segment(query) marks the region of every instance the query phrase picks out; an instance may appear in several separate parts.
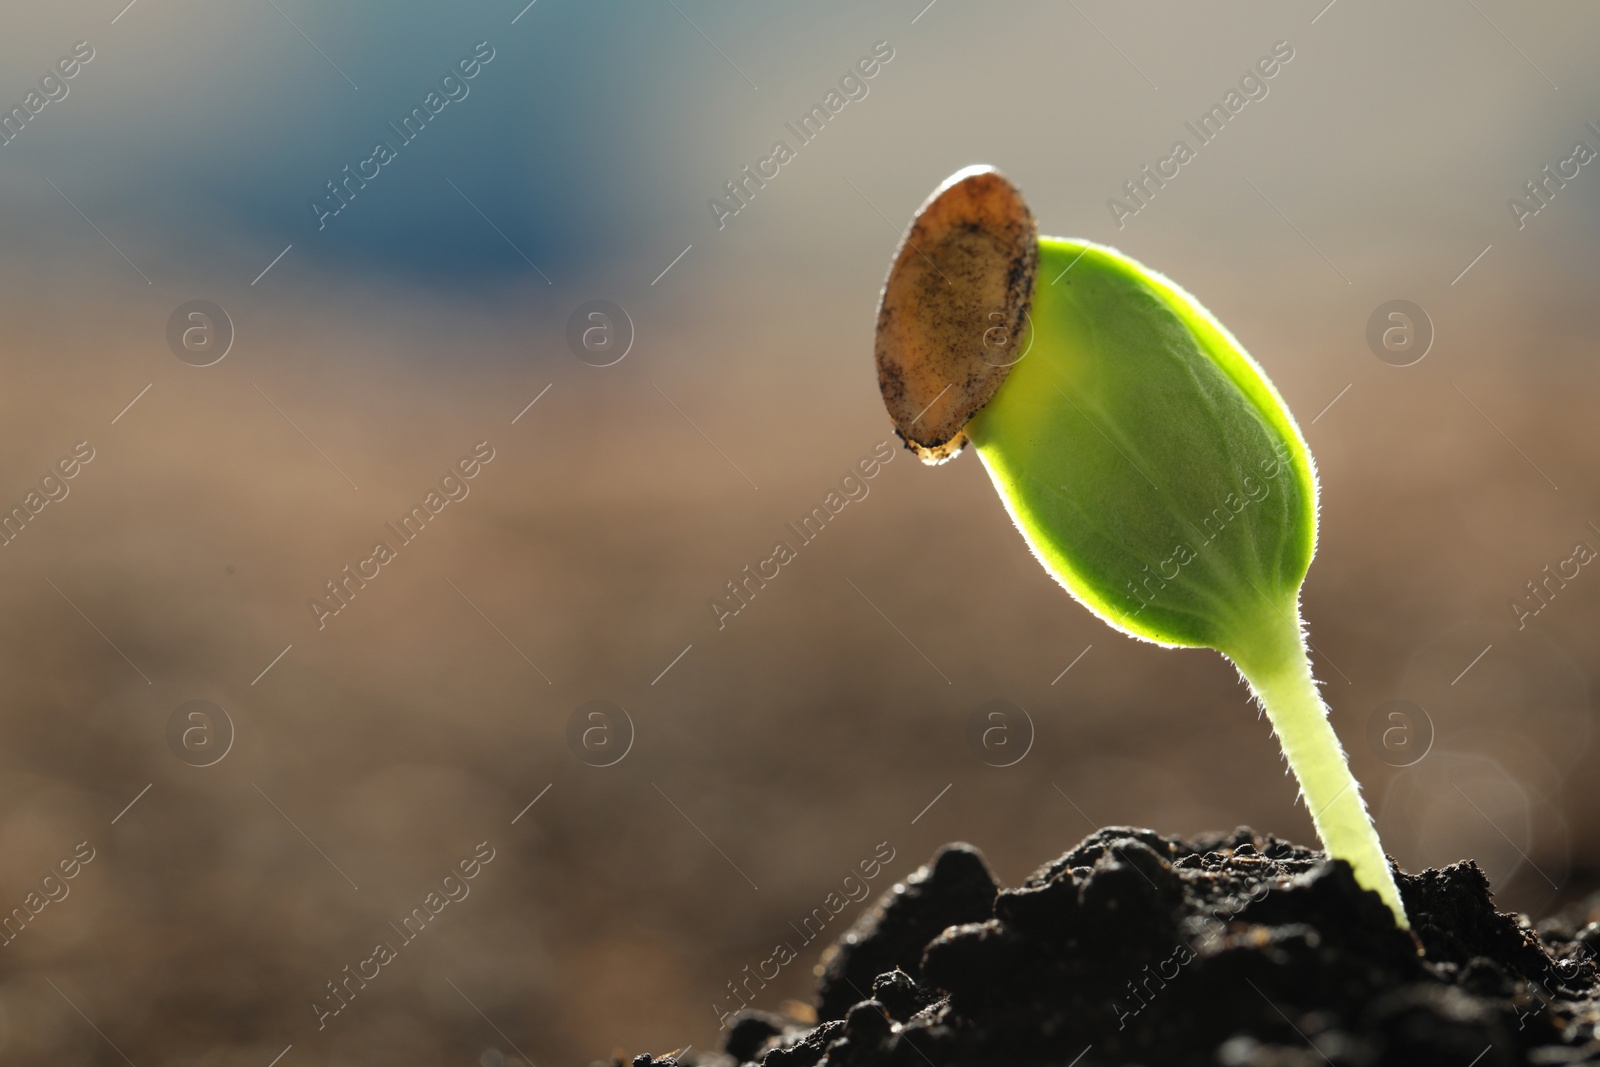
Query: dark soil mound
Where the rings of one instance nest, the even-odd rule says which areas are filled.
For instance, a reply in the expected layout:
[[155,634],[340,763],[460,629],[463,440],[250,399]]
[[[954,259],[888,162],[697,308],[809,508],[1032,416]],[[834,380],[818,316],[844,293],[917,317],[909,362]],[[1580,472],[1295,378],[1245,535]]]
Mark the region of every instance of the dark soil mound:
[[[1358,888],[1345,862],[1250,830],[1187,840],[1166,839],[1150,830],[1108,827],[1012,889],[998,890],[978,851],[953,844],[879,901],[833,948],[819,990],[815,1025],[747,1012],[730,1028],[724,1053],[690,1057],[703,1065],[758,1062],[764,1067],[865,1067],[1191,1065],[1235,1067],[1505,1067],[1509,1065],[1600,1064],[1600,981],[1593,952],[1600,948],[1599,901],[1533,928],[1524,917],[1495,912],[1486,877],[1472,861],[1398,878],[1414,931],[1399,930],[1376,894]],[[636,1067],[674,1062],[641,1055]]]

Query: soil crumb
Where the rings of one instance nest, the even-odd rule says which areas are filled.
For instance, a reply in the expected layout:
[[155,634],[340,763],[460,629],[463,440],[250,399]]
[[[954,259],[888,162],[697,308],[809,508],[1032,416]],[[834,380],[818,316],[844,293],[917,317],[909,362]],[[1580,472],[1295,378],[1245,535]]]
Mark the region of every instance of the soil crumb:
[[[1495,910],[1487,879],[1472,860],[1397,877],[1413,931],[1400,930],[1376,894],[1358,887],[1346,862],[1249,829],[1177,840],[1140,828],[1102,828],[1015,888],[998,888],[979,851],[965,844],[946,845],[927,865],[889,890],[830,950],[819,985],[814,1023],[746,1011],[727,1030],[722,1052],[690,1052],[686,1067],[953,1067],[967,1065],[1286,1067],[1493,1067],[1600,1064],[1599,896],[1540,923]],[[678,1059],[640,1055],[633,1067],[672,1067]]]

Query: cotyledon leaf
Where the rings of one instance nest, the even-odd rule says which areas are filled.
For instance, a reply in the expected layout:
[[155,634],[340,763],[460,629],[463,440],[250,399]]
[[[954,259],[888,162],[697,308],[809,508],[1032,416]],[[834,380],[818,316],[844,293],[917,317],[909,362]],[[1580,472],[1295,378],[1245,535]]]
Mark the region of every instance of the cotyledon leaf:
[[1316,543],[1316,485],[1310,455],[1276,392],[1234,339],[1186,292],[1123,255],[1098,245],[1047,238],[1040,241],[1040,278],[1031,308],[1032,332],[1021,341],[1026,351],[988,404],[965,427],[1030,547],[1069,592],[1121,630],[1162,644],[1230,649],[1252,634],[1262,611],[1292,613]]

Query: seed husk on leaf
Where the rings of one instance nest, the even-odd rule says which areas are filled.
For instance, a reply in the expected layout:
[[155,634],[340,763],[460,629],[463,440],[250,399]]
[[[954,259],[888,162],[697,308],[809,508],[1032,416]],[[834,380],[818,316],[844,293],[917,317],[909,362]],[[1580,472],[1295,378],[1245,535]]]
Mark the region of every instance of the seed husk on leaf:
[[938,464],[956,456],[967,443],[963,428],[972,415],[990,401],[1012,365],[1033,293],[1039,252],[1037,224],[1017,188],[991,167],[970,167],[951,176],[924,202],[899,248],[884,289],[878,316],[876,352],[880,389],[898,434],[923,461]]

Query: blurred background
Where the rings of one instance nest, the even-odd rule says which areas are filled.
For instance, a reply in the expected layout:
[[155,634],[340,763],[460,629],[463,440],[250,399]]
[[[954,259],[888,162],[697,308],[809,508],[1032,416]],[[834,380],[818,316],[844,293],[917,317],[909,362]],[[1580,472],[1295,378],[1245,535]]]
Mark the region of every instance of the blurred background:
[[[1321,543],[1304,595],[1319,676],[1386,845],[1409,870],[1475,856],[1506,906],[1542,916],[1600,884],[1600,788],[1592,769],[1600,579],[1582,562],[1600,548],[1595,424],[1600,171],[1574,147],[1600,148],[1599,12],[1585,3],[1144,3],[733,3],[722,0],[391,2],[75,0],[0,14],[0,110],[14,108],[0,152],[0,502],[11,516],[0,552],[0,911],[0,1055],[13,1064],[566,1064],[715,1043],[732,990],[787,940],[799,956],[753,997],[759,1009],[808,998],[824,938],[805,946],[793,927],[876,855],[874,897],[951,839],[974,842],[1010,884],[1106,823],[1188,833],[1246,825],[1311,844],[1314,832],[1266,724],[1219,655],[1163,650],[1116,635],[1062,593],[1027,554],[972,454],[930,470],[900,448],[813,543],[720,628],[713,604],[891,434],[870,359],[877,290],[911,212],[944,176],[975,161],[998,165],[1024,189],[1044,231],[1112,243],[1191,288],[1263,363],[1302,422],[1323,475]],[[1141,204],[1123,186],[1157,164],[1232,90],[1243,100],[1222,131]],[[741,204],[726,189],[782,140],[794,156]],[[387,529],[417,505],[432,517],[409,544]],[[809,142],[788,129],[816,106],[836,112]],[[1293,55],[1268,80],[1239,84],[1275,47]],[[398,928],[419,907],[430,921],[411,943]],[[440,481],[478,448],[475,478]],[[870,904],[845,902],[828,939]],[[477,853],[471,882],[444,880]]]

